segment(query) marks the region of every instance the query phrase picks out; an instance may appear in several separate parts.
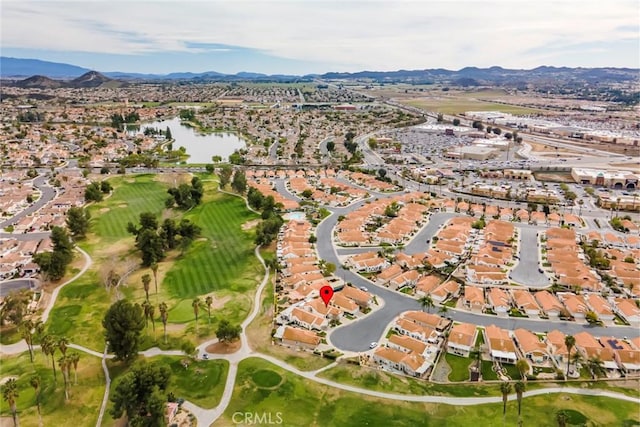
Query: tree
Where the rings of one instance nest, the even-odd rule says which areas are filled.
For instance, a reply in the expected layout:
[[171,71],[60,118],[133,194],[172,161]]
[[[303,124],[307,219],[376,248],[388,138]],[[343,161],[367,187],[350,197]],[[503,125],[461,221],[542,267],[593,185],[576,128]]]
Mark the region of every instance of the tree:
[[198,325],[198,317],[200,304],[200,300],[199,298],[195,298],[192,302],[192,306],[195,317],[195,325],[196,331],[197,333]]
[[90,202],[94,201],[95,202],[100,202],[103,198],[103,194],[101,190],[99,182],[91,182],[85,189],[85,201]]
[[232,174],[233,174],[233,170],[231,166],[227,164],[221,166],[219,172],[218,171],[219,182],[220,188],[224,188],[227,184],[229,184]]
[[75,352],[69,354],[69,360],[74,369],[74,382],[77,386],[77,369],[80,358],[80,357],[79,353]]
[[210,325],[211,315],[211,306],[213,302],[213,299],[211,295],[208,295],[205,299],[205,304],[207,308],[208,314],[208,322]]
[[148,274],[144,274],[141,279],[143,284],[144,291],[145,291],[146,299],[148,302],[149,298],[149,290],[151,279],[150,275]]
[[19,396],[19,393],[16,380],[13,377],[6,382],[2,386],[2,390],[3,400],[7,402],[9,405],[12,415],[14,426],[19,426],[19,421],[17,413],[16,402]]
[[500,386],[501,394],[502,392],[503,408],[503,424],[505,423],[506,411],[506,407],[508,399],[508,396],[512,389],[511,383],[507,382],[502,382]]
[[232,189],[238,193],[243,194],[246,190],[247,184],[245,172],[241,170],[236,170],[233,177],[231,184]]
[[326,145],[326,148],[328,152],[333,152],[335,149],[335,142],[333,141],[328,141]]
[[53,373],[54,375],[54,383],[56,380],[56,375],[55,362],[54,357],[56,349],[58,348],[57,343],[54,336],[49,335],[45,335],[41,341],[41,350],[46,357],[47,355],[51,357]]
[[91,217],[89,211],[80,207],[71,207],[67,212],[66,224],[72,236],[76,238],[84,238],[89,227],[89,222]]
[[66,352],[68,347],[69,342],[67,338],[65,337],[60,337],[57,342],[57,346],[63,356],[66,356]]
[[41,389],[41,379],[38,374],[34,374],[30,379],[30,385],[34,388],[34,392],[36,401],[37,409],[39,420],[39,424],[41,427],[43,423],[42,420],[40,401],[41,397],[40,395]]
[[568,336],[565,336],[564,342],[568,352],[567,357],[567,364],[566,377],[564,378],[568,379],[569,372],[569,368],[571,353],[571,351],[575,345],[575,337],[571,335],[566,335]]
[[566,412],[561,410],[556,413],[556,420],[558,424],[558,427],[566,427],[566,426],[568,419]]
[[240,325],[233,325],[229,323],[225,318],[220,322],[216,331],[216,335],[220,342],[231,342],[239,338],[241,333],[242,329]]
[[28,319],[19,324],[21,325],[19,327],[20,334],[27,344],[30,356],[30,360],[33,364],[33,344],[34,336],[37,332],[42,330],[42,322],[38,321],[39,322],[35,323],[30,319]]
[[586,368],[591,372],[592,379],[597,379],[595,378],[603,376],[607,373],[604,367],[604,362],[597,356],[591,356],[586,362]]
[[263,204],[264,198],[263,194],[257,189],[254,187],[249,187],[247,194],[247,199],[249,206],[255,210],[260,210]]
[[306,199],[310,199],[311,198],[313,194],[313,190],[309,189],[305,189],[301,194],[302,197]]
[[158,264],[155,262],[153,262],[150,266],[150,268],[152,271],[154,278],[155,292],[157,296],[158,290],[157,274],[158,268]]
[[167,304],[163,302],[159,304],[160,317],[163,324],[164,334],[164,341],[166,345],[167,340],[166,327],[168,319],[168,309]]
[[460,120],[458,118],[454,118],[452,122],[453,126],[459,126],[460,124]]
[[118,379],[110,398],[113,406],[109,413],[115,420],[126,414],[128,425],[150,427],[160,426],[164,424],[166,392],[170,380],[171,372],[169,367],[158,362],[153,363],[139,362],[133,366],[131,370]]
[[63,375],[64,387],[65,397],[65,401],[69,401],[69,375],[70,363],[69,358],[63,355],[58,361],[61,371]]
[[382,168],[381,168],[379,169],[378,169],[377,173],[380,178],[383,179],[386,177],[387,173],[386,169]]
[[59,280],[64,276],[67,266],[71,261],[73,257],[73,245],[66,231],[62,227],[54,226],[51,232],[51,240],[53,244],[53,251],[37,253],[33,258],[34,262],[38,264],[42,273],[52,280]]
[[518,424],[520,425],[522,424],[521,415],[521,406],[524,390],[525,392],[526,387],[524,382],[520,381],[519,381],[515,383],[514,387],[516,394],[518,405]]
[[132,305],[131,303],[125,300],[119,300],[109,308],[102,322],[104,329],[109,351],[114,352],[116,360],[122,360],[128,362],[135,358],[137,354],[140,341],[140,336],[141,332],[144,328],[143,310],[139,304]]
[[432,297],[428,294],[427,294],[423,296],[418,300],[418,301],[422,308],[427,310],[429,312],[435,305]]
[[526,372],[527,374],[530,368],[529,364],[526,359],[518,359],[516,363],[516,367],[518,370],[520,374],[520,379],[525,380],[526,378]]

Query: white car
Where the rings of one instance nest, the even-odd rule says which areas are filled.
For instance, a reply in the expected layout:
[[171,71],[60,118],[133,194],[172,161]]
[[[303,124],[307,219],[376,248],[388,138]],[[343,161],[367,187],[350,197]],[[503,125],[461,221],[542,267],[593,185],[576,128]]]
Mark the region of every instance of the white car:
[[374,342],[370,343],[370,344],[369,348],[372,349],[376,347],[377,347],[378,343],[377,342]]

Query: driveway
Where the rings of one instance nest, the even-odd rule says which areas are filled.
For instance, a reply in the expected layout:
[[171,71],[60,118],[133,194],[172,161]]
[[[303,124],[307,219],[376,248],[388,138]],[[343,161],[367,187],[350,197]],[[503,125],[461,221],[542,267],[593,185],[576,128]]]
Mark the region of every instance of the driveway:
[[539,256],[539,248],[537,235],[538,230],[534,228],[517,226],[520,234],[519,260],[516,266],[510,273],[510,278],[517,283],[530,287],[543,288],[550,286],[549,278],[544,273],[540,271]]

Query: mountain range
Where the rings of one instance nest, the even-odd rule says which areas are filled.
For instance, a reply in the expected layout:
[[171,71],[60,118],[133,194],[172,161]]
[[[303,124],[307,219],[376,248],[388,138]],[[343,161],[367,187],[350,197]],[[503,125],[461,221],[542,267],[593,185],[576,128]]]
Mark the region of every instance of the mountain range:
[[[248,72],[225,74],[213,71],[199,73],[185,72],[178,72],[162,75],[125,72],[97,72],[75,65],[30,59],[0,57],[0,78],[18,80],[31,76],[27,79],[15,83],[19,86],[28,87],[95,87],[106,84],[121,85],[127,80],[183,80],[192,82],[217,81],[297,81],[318,78],[330,80],[359,80],[383,82],[432,83],[448,83],[463,86],[475,86],[485,84],[504,84],[517,85],[529,83],[571,82],[576,83],[582,82],[603,83],[638,80],[640,74],[638,69],[605,67],[606,68],[574,68],[541,66],[530,70],[514,69],[507,69],[497,66],[488,68],[466,67],[456,71],[439,68],[433,69],[386,71],[362,71],[353,73],[333,72],[300,76],[290,75],[270,75]],[[60,82],[60,78],[75,79],[70,81]]]

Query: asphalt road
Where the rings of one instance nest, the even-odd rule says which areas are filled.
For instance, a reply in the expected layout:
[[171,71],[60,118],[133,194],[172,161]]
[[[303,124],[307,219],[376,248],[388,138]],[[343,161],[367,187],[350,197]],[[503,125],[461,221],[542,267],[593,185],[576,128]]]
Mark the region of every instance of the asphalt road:
[[3,298],[11,293],[16,292],[23,289],[34,289],[39,286],[39,282],[35,279],[14,279],[9,281],[0,282],[0,297]]
[[531,287],[535,287],[542,288],[550,286],[549,280],[545,273],[540,271],[538,242],[537,237],[538,230],[530,227],[522,227],[518,226],[520,236],[519,259],[517,264],[510,274],[510,276],[516,283]]
[[0,221],[0,230],[8,226],[16,223],[23,218],[37,211],[56,196],[56,190],[47,184],[47,177],[43,175],[40,175],[33,180],[33,185],[41,191],[41,195],[40,198],[25,209],[11,217],[7,219]]

